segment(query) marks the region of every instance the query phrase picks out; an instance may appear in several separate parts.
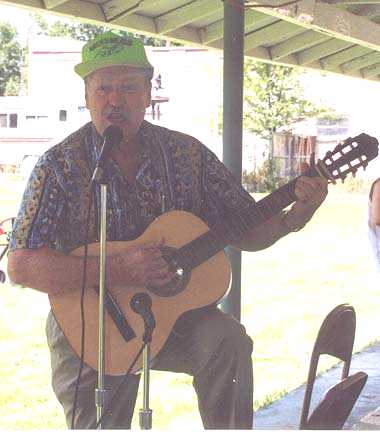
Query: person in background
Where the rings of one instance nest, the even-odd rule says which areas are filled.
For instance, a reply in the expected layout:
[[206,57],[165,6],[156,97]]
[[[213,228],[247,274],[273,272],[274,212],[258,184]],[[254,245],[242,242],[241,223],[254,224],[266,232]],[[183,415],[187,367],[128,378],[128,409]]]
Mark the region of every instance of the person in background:
[[[83,258],[69,253],[85,243],[98,241],[99,187],[94,190],[89,233],[86,238],[86,216],[91,194],[90,181],[102,144],[102,135],[108,126],[116,124],[123,132],[123,141],[112,149],[108,170],[109,178],[107,208],[107,240],[132,240],[140,236],[162,211],[162,202],[166,211],[175,209],[190,212],[206,222],[209,227],[236,225],[249,210],[255,210],[255,202],[211,151],[194,137],[144,121],[145,110],[150,105],[153,70],[140,40],[121,36],[114,32],[107,32],[84,44],[81,61],[74,69],[84,80],[86,101],[92,120],[45,153],[38,162],[31,176],[14,226],[8,263],[8,274],[14,282],[52,295],[81,289]],[[152,364],[154,369],[185,373],[192,376],[203,424],[206,429],[252,429],[253,410],[252,341],[241,324],[214,305],[188,313],[186,325],[176,325]],[[51,312],[47,321],[47,336],[51,357],[53,389],[64,410],[69,427],[74,416],[74,428],[85,429],[94,428],[96,424],[95,390],[97,383],[97,372],[84,364],[80,383],[76,411],[73,417],[74,395],[80,361]],[[303,227],[311,218],[326,197],[328,184],[323,178],[299,177],[294,191],[297,199],[288,212],[280,212],[246,232],[239,241],[232,242],[232,246],[243,250],[257,251],[268,247],[284,236]],[[112,292],[115,287],[144,286],[162,289],[174,276],[162,254],[163,240],[139,245],[107,258],[107,288]],[[130,429],[140,376],[131,374],[123,384],[104,424],[105,429]],[[89,257],[85,290],[93,288],[99,281],[98,257]],[[106,385],[112,398],[122,380],[122,376],[106,376]]]
[[380,272],[380,177],[372,183],[371,188],[369,193],[368,208],[368,234],[373,253],[373,256],[375,261],[375,265],[377,272]]

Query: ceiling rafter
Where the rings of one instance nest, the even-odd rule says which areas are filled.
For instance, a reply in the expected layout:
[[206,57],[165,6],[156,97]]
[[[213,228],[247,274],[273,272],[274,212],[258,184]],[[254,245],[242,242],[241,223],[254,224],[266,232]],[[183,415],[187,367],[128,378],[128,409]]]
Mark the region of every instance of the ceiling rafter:
[[158,34],[164,34],[191,23],[196,20],[213,14],[217,11],[223,9],[223,4],[218,0],[198,0],[196,1],[171,11],[156,18],[155,21]]
[[[70,1],[61,2],[54,7],[54,9],[50,9],[49,12],[54,14],[68,16],[75,18],[80,18],[86,21],[94,23],[105,23],[105,17],[102,8],[97,4],[90,2],[86,2],[86,6],[83,5],[83,1],[79,0],[68,0]],[[12,0],[3,2],[32,10],[48,10],[43,0]]]
[[348,47],[352,45],[352,43],[341,40],[335,39],[331,39],[326,42],[320,44],[311,48],[295,54],[296,58],[297,58],[300,65],[305,65],[314,61],[319,60],[327,55],[331,54]]
[[353,59],[359,57],[372,51],[368,48],[357,45],[345,49],[337,53],[333,54],[321,59],[321,63],[323,67],[327,69],[332,68],[339,66],[344,63]]
[[360,70],[362,77],[366,79],[376,77],[379,73],[380,75],[380,62],[364,68]]
[[[324,2],[313,0],[301,0],[300,2],[276,8],[254,8],[263,12],[294,23],[309,29],[318,30],[329,34],[333,37],[345,40],[354,44],[360,44],[375,50],[379,50],[380,32],[380,26],[366,18],[354,14],[330,4]],[[272,0],[258,0],[258,3],[265,5],[270,5]]]
[[122,18],[140,11],[148,7],[153,7],[161,2],[159,0],[112,0],[105,2],[102,6],[103,10],[107,21],[111,22],[117,18]]
[[340,66],[343,72],[350,72],[358,70],[368,66],[370,66],[380,61],[380,52],[372,52],[363,56],[356,58],[345,63]]
[[294,36],[283,42],[277,44],[269,48],[272,60],[276,60],[293,53],[309,48],[318,44],[330,38],[330,36],[311,30],[307,30],[299,35]]
[[46,9],[50,10],[53,9],[58,6],[66,2],[68,0],[43,0],[44,6],[45,4]]
[[[218,21],[200,30],[201,38],[203,44],[211,46],[211,43],[219,39],[223,38],[223,20]],[[245,32],[248,32],[254,28],[258,25],[264,25],[269,24],[273,22],[274,18],[257,11],[249,10],[245,17]]]
[[298,27],[291,23],[284,21],[278,21],[273,24],[268,25],[245,36],[245,44],[244,48],[246,53],[250,53],[250,50],[264,44],[269,44],[277,42],[281,36],[287,35],[291,35],[300,31],[299,27]]

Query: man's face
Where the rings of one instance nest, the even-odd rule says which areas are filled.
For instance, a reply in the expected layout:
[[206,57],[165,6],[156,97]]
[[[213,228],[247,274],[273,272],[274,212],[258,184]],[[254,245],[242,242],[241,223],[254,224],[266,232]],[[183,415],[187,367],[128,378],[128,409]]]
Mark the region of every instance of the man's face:
[[143,74],[135,69],[125,66],[111,66],[94,72],[87,78],[86,85],[86,106],[89,110],[94,124],[98,132],[102,134],[107,127],[112,124],[119,126],[123,130],[124,140],[127,141],[135,138],[144,118],[146,108],[150,105],[151,87],[146,78]]

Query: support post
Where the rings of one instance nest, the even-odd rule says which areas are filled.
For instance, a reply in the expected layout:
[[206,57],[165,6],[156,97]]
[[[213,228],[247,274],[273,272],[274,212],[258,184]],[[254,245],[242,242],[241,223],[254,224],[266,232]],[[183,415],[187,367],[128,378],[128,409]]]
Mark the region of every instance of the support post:
[[[244,0],[234,0],[234,2],[224,1],[224,32],[223,99],[223,162],[236,178],[241,181],[242,175],[242,123],[243,101],[243,89],[244,45]],[[222,309],[226,312],[231,314],[240,321],[241,313],[241,252],[229,247],[227,253],[231,263],[232,269],[232,286],[229,294],[222,304]]]

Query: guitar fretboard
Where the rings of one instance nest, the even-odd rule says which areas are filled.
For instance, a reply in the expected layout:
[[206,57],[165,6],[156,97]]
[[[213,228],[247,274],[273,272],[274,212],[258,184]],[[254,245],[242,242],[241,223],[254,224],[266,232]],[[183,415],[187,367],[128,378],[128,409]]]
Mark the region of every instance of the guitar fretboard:
[[[276,190],[256,203],[252,203],[251,207],[240,212],[240,216],[229,221],[228,227],[223,221],[202,235],[183,246],[176,252],[179,257],[182,264],[189,270],[194,268],[206,261],[230,244],[241,240],[246,232],[262,223],[278,213],[296,200],[295,189],[296,178]],[[311,177],[318,175],[314,167],[307,170],[303,175]]]

